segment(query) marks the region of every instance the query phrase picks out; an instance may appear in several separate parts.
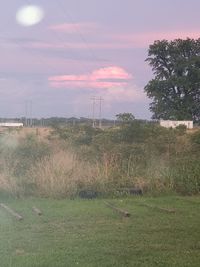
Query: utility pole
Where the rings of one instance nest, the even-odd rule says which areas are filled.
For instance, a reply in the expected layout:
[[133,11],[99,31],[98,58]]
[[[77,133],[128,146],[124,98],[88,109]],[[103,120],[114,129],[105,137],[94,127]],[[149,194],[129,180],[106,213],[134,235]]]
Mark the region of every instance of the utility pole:
[[95,113],[95,109],[96,101],[99,101],[99,128],[102,128],[102,101],[105,100],[101,97],[98,97],[100,98],[94,96],[91,98],[92,102],[92,114],[93,128],[95,128],[96,124]]
[[25,105],[25,125],[27,128],[27,124],[28,120],[27,122],[28,109],[28,104],[26,100]]
[[92,102],[92,120],[93,122],[92,127],[95,128],[95,111],[96,97],[95,96],[91,98]]
[[32,101],[27,101],[29,100],[25,101],[25,126],[28,127],[28,126],[32,127],[33,123],[32,112],[33,108],[32,107]]
[[99,128],[102,128],[102,101],[105,100],[101,97],[97,100],[99,100]]
[[32,101],[30,101],[30,126],[32,127],[33,126],[32,123]]

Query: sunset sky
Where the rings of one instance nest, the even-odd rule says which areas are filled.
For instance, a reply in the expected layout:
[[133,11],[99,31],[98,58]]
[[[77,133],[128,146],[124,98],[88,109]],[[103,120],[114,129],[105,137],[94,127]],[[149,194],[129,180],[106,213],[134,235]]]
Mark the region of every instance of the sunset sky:
[[[1,2],[0,17],[0,90],[1,94],[0,101],[0,117],[21,117],[25,115],[25,103],[31,100],[33,104],[33,117],[63,116],[65,117],[78,116],[92,117],[92,107],[91,96],[103,97],[103,117],[112,118],[118,113],[125,112],[131,112],[138,118],[150,119],[151,115],[149,111],[149,101],[142,90],[152,77],[152,71],[145,61],[149,46],[154,40],[163,39],[171,40],[177,38],[200,38],[200,1],[195,0],[82,0],[10,0]],[[31,4],[37,5],[44,10],[44,19],[37,25],[26,27],[16,22],[16,14],[20,7]],[[96,104],[96,114],[98,108]]]

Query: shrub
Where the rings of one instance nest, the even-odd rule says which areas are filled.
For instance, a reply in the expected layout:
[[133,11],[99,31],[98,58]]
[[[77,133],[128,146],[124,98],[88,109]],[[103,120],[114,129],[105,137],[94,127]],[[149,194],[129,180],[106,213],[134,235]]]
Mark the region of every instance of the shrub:
[[30,194],[35,190],[34,186],[31,181],[30,177],[29,172],[33,165],[44,157],[50,156],[50,148],[48,144],[40,141],[33,135],[28,135],[24,137],[16,139],[16,136],[11,135],[7,135],[2,137],[4,141],[6,141],[3,145],[0,141],[2,148],[0,155],[0,160],[1,164],[0,173],[3,182],[0,187],[11,192],[16,192],[16,194]]
[[37,138],[33,135],[28,135],[23,139],[21,139],[18,145],[14,151],[13,152],[12,159],[17,162],[16,166],[15,167],[14,175],[18,177],[20,176],[24,176],[29,171],[31,166],[35,164],[36,162],[41,160],[44,157],[48,156],[50,153],[50,148],[48,144],[37,140]]
[[199,146],[200,144],[200,130],[197,131],[191,135],[191,142],[195,145]]

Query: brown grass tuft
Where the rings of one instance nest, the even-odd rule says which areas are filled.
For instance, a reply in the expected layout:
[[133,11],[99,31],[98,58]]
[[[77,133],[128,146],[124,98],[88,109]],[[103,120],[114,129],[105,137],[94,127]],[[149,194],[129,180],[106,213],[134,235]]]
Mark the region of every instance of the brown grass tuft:
[[33,167],[30,174],[37,188],[38,193],[43,196],[62,197],[71,197],[77,194],[81,190],[87,188],[95,190],[99,190],[99,184],[103,184],[103,179],[100,178],[100,174],[97,165],[92,166],[86,163],[83,163],[76,159],[74,154],[66,151],[60,151],[44,159]]

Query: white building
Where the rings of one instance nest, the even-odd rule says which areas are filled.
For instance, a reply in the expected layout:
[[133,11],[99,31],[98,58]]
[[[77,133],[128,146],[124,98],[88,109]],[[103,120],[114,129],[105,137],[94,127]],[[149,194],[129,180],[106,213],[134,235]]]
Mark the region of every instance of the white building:
[[23,123],[16,123],[12,122],[14,123],[8,122],[4,122],[6,123],[0,123],[0,127],[23,127]]
[[182,121],[166,120],[160,120],[160,126],[167,128],[176,128],[176,127],[181,125],[185,125],[187,129],[193,129],[193,121]]

